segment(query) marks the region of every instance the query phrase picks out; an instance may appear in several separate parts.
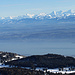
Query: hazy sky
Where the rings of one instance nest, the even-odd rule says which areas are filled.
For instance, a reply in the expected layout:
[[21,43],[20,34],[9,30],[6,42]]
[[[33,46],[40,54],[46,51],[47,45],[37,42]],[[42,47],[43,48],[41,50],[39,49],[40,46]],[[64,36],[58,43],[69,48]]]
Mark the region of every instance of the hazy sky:
[[62,10],[69,10],[70,9],[75,10],[75,0],[0,0],[0,16],[14,16],[23,15],[29,13],[29,14],[33,14],[37,13],[35,14],[44,13],[42,12],[46,13],[50,13],[55,10],[55,11]]

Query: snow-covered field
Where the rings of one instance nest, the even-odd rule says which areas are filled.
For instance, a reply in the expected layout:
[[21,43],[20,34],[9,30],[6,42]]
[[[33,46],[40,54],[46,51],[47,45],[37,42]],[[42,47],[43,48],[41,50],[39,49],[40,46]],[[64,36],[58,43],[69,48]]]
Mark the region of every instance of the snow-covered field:
[[[47,73],[48,72],[56,73],[60,73],[65,74],[65,73],[70,74],[71,73],[75,73],[75,70],[71,71],[70,72],[69,68],[63,68],[63,71],[59,71],[59,69],[57,68],[55,69],[47,69]],[[0,64],[0,68],[7,67],[9,67],[9,65],[5,65],[1,63]],[[46,70],[43,70],[43,68],[36,68],[36,70],[41,70],[45,72],[46,72]],[[25,68],[29,69],[31,68],[27,67]]]
[[9,67],[9,65],[7,65],[0,63],[0,68],[7,67]]
[[[71,71],[70,72],[69,68],[64,68],[64,70],[63,71],[59,71],[58,67],[57,69],[48,69],[47,71],[54,73],[62,73],[63,74],[67,73],[67,74],[71,73],[75,73],[75,70]],[[44,72],[45,72],[45,71],[44,70]]]
[[[35,69],[37,70],[41,70],[45,72],[47,71],[48,73],[48,71],[54,73],[60,73],[64,74],[67,73],[67,74],[71,73],[75,73],[75,66],[74,68],[72,67],[65,67],[67,68],[62,68],[50,69],[38,68]],[[16,54],[15,53],[14,57],[8,60],[8,59],[4,61],[6,62],[16,60],[24,58],[24,56]],[[0,68],[7,67],[9,67],[9,65],[7,65],[0,63]],[[8,53],[4,54],[3,55],[1,51],[0,54],[2,54],[2,57],[5,58],[10,54]],[[27,67],[25,68],[30,69],[30,67]],[[22,68],[23,68],[23,67],[22,66]]]
[[[47,69],[47,72],[58,73],[62,73],[63,74],[68,73],[66,74],[75,73],[75,70],[72,71],[72,69],[70,72],[69,68],[71,67],[65,67],[67,68],[63,68],[63,71],[59,71],[59,69],[58,68],[54,69]],[[42,70],[42,71],[46,72],[45,68],[44,71],[43,68],[36,68],[36,70]]]

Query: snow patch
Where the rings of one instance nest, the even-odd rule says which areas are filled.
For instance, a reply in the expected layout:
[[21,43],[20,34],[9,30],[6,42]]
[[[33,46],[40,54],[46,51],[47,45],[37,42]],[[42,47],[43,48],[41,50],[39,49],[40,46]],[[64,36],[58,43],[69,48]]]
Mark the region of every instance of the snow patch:
[[20,58],[20,59],[24,57],[22,56],[17,55],[14,57]]
[[17,58],[13,58],[10,60],[17,60]]
[[[59,69],[57,68],[55,69],[47,69],[47,71],[54,73],[59,73],[66,74],[64,73],[70,74],[71,73],[75,73],[75,70],[71,71],[70,72],[69,68],[63,68],[63,71],[59,71]],[[46,72],[45,70],[44,72]]]
[[3,55],[3,57],[6,57],[6,55]]
[[3,17],[1,17],[1,19],[6,19]]
[[33,18],[34,14],[26,14],[31,18]]

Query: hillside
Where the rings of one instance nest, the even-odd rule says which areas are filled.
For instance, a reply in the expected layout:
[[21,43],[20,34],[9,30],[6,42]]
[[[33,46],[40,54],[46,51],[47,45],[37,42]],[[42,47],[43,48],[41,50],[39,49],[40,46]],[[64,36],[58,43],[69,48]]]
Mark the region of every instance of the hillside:
[[16,60],[19,59],[24,58],[24,56],[14,53],[8,52],[4,52],[0,51],[0,63],[4,63],[10,61]]
[[39,70],[39,71],[27,69],[21,68],[0,68],[0,74],[3,75],[75,75],[75,73],[66,74],[65,72],[65,74],[59,73],[54,73],[48,72],[44,73],[44,72]]
[[13,65],[21,67],[32,67],[30,68],[42,67],[53,68],[66,67],[75,66],[75,58],[67,56],[66,57],[61,55],[53,54],[48,54],[44,55],[36,55],[30,56],[22,59],[11,61],[4,64],[6,64]]

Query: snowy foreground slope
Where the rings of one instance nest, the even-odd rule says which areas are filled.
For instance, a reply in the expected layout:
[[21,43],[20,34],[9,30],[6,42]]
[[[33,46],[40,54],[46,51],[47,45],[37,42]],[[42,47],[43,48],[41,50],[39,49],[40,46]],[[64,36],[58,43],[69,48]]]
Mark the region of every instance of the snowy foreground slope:
[[45,55],[37,55],[29,56],[25,58],[12,61],[7,62],[4,64],[9,65],[14,66],[12,65],[17,66],[19,66],[23,68],[32,69],[34,69],[38,71],[39,70],[43,71],[44,72],[49,72],[47,71],[54,73],[63,73],[61,74],[68,73],[75,73],[75,66],[74,68],[75,63],[73,62],[75,62],[75,58],[67,56],[65,57],[60,55],[54,54],[49,54]]
[[[21,55],[19,55],[14,53],[9,53],[9,52],[0,52],[0,58],[1,58],[2,63],[0,63],[0,68],[3,68],[6,67],[6,68],[13,68],[13,66],[15,67],[15,65],[14,65],[16,62],[13,61],[17,61],[17,64],[19,61],[16,60],[20,60],[21,62],[23,61],[24,62],[22,59],[25,59],[25,57]],[[45,73],[47,71],[47,72],[52,72],[52,73],[62,73],[62,74],[65,74],[66,73],[66,74],[75,73],[75,68],[74,67],[63,67],[63,68],[48,69],[48,68],[44,68],[43,66],[41,69],[40,67],[36,67],[37,72],[39,70],[43,71]],[[55,60],[56,57],[57,59],[61,57],[62,58],[63,57],[65,59],[63,56],[60,56],[60,55],[53,55],[53,54],[49,54],[44,56],[46,56],[45,58],[48,56],[49,60],[52,59],[52,60],[54,59]],[[10,64],[6,65],[3,63],[14,62],[13,66],[12,65],[10,66]],[[31,60],[32,63],[32,61],[34,58],[38,58],[38,57],[35,57],[35,56],[31,56],[32,60]],[[6,60],[3,61],[2,59],[7,58]],[[68,57],[70,61],[70,58],[73,59],[72,57]],[[25,67],[25,68],[30,69],[30,67]],[[26,58],[27,60],[30,60],[29,56],[28,59]],[[10,55],[9,57],[8,55]],[[10,58],[10,60],[8,60]],[[21,67],[24,68],[24,67]],[[39,57],[39,58],[41,58]],[[52,58],[54,58],[52,59]],[[11,57],[12,56],[12,57]],[[7,57],[8,57],[8,58]],[[33,58],[34,57],[34,58]],[[45,59],[46,60],[46,59]],[[60,60],[60,59],[59,59]],[[22,60],[22,61],[21,60]],[[37,61],[37,60],[36,60]],[[31,64],[31,63],[30,63]]]
[[[70,72],[69,68],[64,68],[64,70],[63,71],[59,71],[59,69],[57,68],[55,69],[47,69],[47,72],[58,73],[66,74],[64,73],[68,74],[73,73],[75,73],[75,70],[71,71]],[[11,66],[7,65],[0,63],[0,68],[5,68],[3,67],[10,68],[10,67]],[[37,72],[39,70],[43,71],[43,68],[36,68]],[[27,67],[26,67],[27,69],[29,68]],[[46,72],[45,70],[44,73]]]
[[[70,72],[69,68],[63,68],[66,70],[61,71],[60,72],[58,68],[56,69],[47,69],[47,72],[58,73],[66,74],[64,73],[68,74],[73,73],[75,73],[75,70],[71,71]],[[11,66],[7,65],[0,63],[0,68],[5,68],[3,67],[10,68],[10,67]],[[37,72],[39,70],[43,71],[43,68],[36,68]],[[28,69],[27,66],[26,68]],[[44,73],[46,72],[45,70]]]
[[48,69],[47,71],[54,73],[59,73],[66,74],[64,73],[70,74],[71,73],[75,73],[75,69],[74,71],[70,71],[69,68],[63,68],[66,70],[60,71],[58,70],[60,69]]
[[24,58],[24,56],[14,53],[8,52],[4,52],[0,51],[0,63],[1,61],[0,66],[2,62],[2,64],[5,62],[11,61]]

